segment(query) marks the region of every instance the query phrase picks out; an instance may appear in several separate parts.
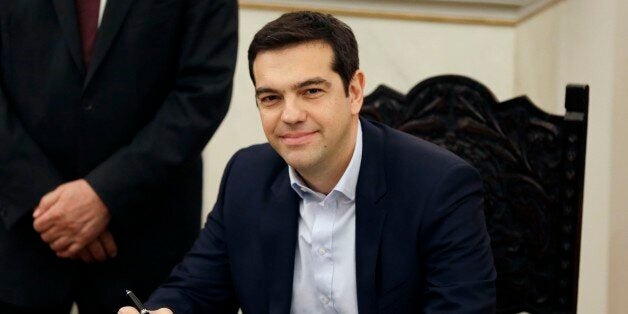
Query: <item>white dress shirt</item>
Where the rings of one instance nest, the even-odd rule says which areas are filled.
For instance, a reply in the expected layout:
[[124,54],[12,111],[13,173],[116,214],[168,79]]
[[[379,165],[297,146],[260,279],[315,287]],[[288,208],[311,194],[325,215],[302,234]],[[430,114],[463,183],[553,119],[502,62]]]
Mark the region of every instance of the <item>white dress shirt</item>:
[[327,195],[316,192],[309,188],[293,168],[289,166],[289,174],[292,188],[301,196],[299,207],[300,215],[298,229],[298,238],[295,259],[291,313],[358,313],[355,256],[355,193],[361,163],[362,149],[362,131],[359,122],[354,151],[348,167],[332,191]]

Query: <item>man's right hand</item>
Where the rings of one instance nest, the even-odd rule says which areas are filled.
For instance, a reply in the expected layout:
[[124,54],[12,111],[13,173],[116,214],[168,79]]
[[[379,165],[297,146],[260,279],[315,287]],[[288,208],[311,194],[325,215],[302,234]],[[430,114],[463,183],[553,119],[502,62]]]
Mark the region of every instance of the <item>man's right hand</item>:
[[[118,312],[118,314],[139,314],[139,312],[133,307],[128,306],[121,308]],[[169,309],[165,308],[161,308],[155,311],[149,311],[149,313],[154,314],[173,314],[173,312]]]
[[78,179],[61,185],[42,197],[33,214],[33,226],[40,236],[56,253],[58,257],[67,258],[75,256],[79,251],[98,239],[99,235],[105,231],[110,220],[111,216],[107,207],[86,180]]

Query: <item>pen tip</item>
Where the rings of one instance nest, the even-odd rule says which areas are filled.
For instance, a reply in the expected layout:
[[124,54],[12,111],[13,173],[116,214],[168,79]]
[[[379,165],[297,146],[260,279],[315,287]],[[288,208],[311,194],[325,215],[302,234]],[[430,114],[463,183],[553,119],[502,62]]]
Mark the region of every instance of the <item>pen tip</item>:
[[131,291],[129,290],[125,290],[127,295],[131,293]]

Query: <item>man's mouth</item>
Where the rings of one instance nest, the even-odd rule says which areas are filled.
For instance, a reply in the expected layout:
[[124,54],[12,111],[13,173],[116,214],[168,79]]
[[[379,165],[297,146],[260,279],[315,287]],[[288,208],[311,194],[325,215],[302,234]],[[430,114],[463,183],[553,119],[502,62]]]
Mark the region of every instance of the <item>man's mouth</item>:
[[281,135],[280,138],[281,142],[285,144],[286,145],[302,145],[310,141],[316,132],[312,132],[292,132]]

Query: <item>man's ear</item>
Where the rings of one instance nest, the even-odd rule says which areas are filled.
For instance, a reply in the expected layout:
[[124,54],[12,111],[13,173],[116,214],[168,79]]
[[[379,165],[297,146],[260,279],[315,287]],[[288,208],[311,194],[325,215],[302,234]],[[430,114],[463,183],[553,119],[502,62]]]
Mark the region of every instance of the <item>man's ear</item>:
[[363,103],[365,83],[365,75],[362,70],[358,69],[355,73],[349,84],[348,89],[349,99],[350,97],[351,112],[356,115],[358,115],[361,109]]

